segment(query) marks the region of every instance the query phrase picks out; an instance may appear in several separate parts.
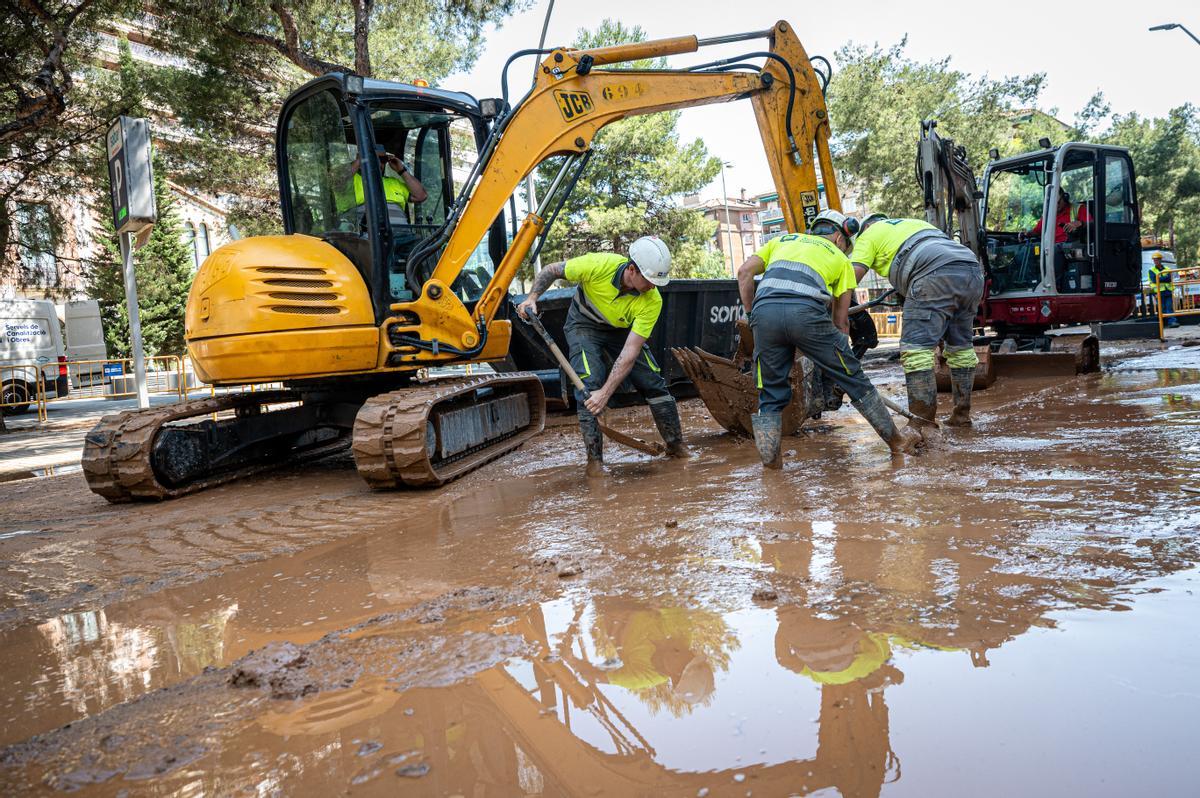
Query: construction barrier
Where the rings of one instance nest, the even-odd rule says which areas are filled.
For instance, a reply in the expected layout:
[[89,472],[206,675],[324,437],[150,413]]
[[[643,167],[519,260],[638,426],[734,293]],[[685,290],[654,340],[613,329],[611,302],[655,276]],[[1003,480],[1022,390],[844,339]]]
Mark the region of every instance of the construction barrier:
[[16,363],[0,366],[0,411],[7,415],[14,415],[25,412],[31,405],[36,406],[39,422],[46,420],[45,395],[45,368],[57,368],[59,364]]
[[[1181,316],[1200,315],[1200,307],[1196,307],[1196,293],[1193,287],[1200,286],[1200,279],[1193,276],[1182,279],[1176,278],[1193,273],[1193,269],[1179,268],[1161,269],[1152,283],[1153,299],[1157,311],[1159,334],[1160,340],[1164,340],[1164,326],[1167,319],[1176,318]],[[1172,299],[1170,312],[1164,312],[1163,293],[1169,293]],[[1171,275],[1170,281],[1162,282],[1159,278],[1160,273]]]
[[883,312],[878,312],[870,311],[869,313],[875,325],[878,334],[880,338],[899,338],[901,334],[903,322],[902,311],[898,310]]
[[[112,399],[127,398],[138,394],[132,358],[110,358],[105,359],[69,361],[60,365],[65,366],[70,386],[70,395],[50,400],[99,398]],[[189,375],[184,369],[182,358],[175,355],[159,355],[146,358],[146,378],[148,392],[152,394],[173,394],[181,399],[186,398]]]
[[[132,358],[110,358],[101,360],[60,361],[53,363],[16,363],[0,365],[0,411],[10,416],[23,412],[31,406],[36,407],[38,423],[47,421],[47,404],[72,399],[127,399],[138,394]],[[222,393],[251,392],[282,389],[283,385],[279,382],[217,387],[199,382],[187,356],[159,355],[146,358],[146,377],[148,393],[159,395],[168,394],[183,402],[196,392],[213,396]]]

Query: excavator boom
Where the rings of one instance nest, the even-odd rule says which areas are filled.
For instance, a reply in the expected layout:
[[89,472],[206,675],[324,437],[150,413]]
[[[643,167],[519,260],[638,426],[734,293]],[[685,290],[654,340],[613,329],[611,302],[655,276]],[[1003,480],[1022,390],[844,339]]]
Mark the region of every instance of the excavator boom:
[[[463,193],[466,201],[440,232],[423,243],[410,259],[409,280],[423,287],[418,298],[390,306],[394,315],[385,322],[389,365],[496,359],[498,347],[487,345],[488,336],[509,337],[507,323],[494,318],[518,269],[548,224],[547,212],[562,203],[586,162],[592,140],[604,126],[627,117],[746,98],[751,100],[788,229],[803,229],[818,210],[819,166],[828,205],[841,208],[828,146],[829,128],[821,79],[788,22],[780,22],[770,30],[706,40],[683,37],[588,50],[555,48],[543,60],[532,90],[498,121]],[[450,291],[484,233],[524,178],[544,160],[564,155],[564,164],[540,208],[528,215],[472,312]],[[696,51],[702,46],[766,37],[771,48],[687,69],[623,70],[600,67],[627,61]],[[444,246],[428,276],[422,272],[444,241]],[[751,59],[766,59],[761,69],[745,62]]]

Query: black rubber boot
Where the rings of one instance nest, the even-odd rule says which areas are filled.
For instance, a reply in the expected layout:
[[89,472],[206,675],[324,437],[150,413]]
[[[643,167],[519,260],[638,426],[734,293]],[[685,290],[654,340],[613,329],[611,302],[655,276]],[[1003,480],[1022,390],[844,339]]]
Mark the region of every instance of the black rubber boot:
[[936,413],[937,389],[935,375],[933,369],[910,372],[905,374],[909,412],[928,421],[934,421]]
[[657,428],[666,445],[666,456],[679,458],[687,456],[687,449],[683,439],[680,419],[676,402],[672,401],[651,404],[650,409]]
[[950,370],[952,393],[954,406],[951,414],[946,423],[951,426],[969,426],[973,423],[970,416],[971,398],[975,372],[975,367],[968,368],[955,368]]
[[764,467],[772,469],[782,469],[781,443],[782,431],[782,413],[760,413],[751,414],[751,420],[756,447]]
[[587,454],[587,474],[594,475],[602,473],[603,457],[603,439],[599,423],[594,414],[582,409],[578,414],[579,423]]
[[912,429],[897,427],[877,391],[873,391],[852,404],[869,423],[894,453],[913,453],[921,440],[921,436]]

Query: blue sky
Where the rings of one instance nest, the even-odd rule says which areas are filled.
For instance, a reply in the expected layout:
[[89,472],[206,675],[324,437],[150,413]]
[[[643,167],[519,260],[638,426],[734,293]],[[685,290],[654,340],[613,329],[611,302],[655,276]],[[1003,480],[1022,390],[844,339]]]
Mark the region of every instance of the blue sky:
[[[1047,82],[1041,105],[1068,120],[1097,89],[1104,91],[1115,111],[1159,115],[1184,102],[1200,102],[1200,92],[1193,77],[1200,72],[1200,47],[1180,30],[1150,33],[1147,27],[1166,22],[1180,22],[1200,36],[1200,4],[1178,0],[1153,0],[1056,3],[1051,0],[916,5],[899,1],[832,4],[824,14],[815,3],[744,3],[709,0],[670,1],[640,0],[555,0],[547,45],[570,43],[580,27],[595,27],[605,16],[643,27],[652,38],[692,34],[702,37],[768,28],[780,18],[794,23],[809,54],[831,56],[845,42],[893,44],[908,35],[908,55],[921,60],[950,56],[954,67],[976,74],[1002,75],[1046,72]],[[771,189],[770,173],[759,149],[757,130],[749,103],[685,110],[679,127],[684,138],[702,138],[714,154],[736,164],[727,174],[729,192],[735,195],[740,187],[752,193]],[[539,0],[528,10],[485,32],[485,48],[471,71],[450,76],[443,85],[483,97],[499,95],[499,71],[513,50],[536,46],[548,0]],[[745,51],[744,44],[706,50],[704,60]],[[512,73],[526,75],[533,67],[527,58]],[[674,64],[698,63],[696,55],[676,57]],[[719,194],[719,181],[705,191],[706,196]]]

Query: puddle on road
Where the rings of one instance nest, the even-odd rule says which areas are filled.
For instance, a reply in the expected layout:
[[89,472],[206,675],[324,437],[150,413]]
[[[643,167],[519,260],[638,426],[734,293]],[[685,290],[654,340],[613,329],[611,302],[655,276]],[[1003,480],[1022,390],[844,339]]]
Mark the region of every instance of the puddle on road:
[[[849,414],[831,414],[837,430],[795,442],[783,474],[762,474],[749,447],[710,435],[687,464],[616,463],[604,480],[581,481],[557,441],[501,462],[432,511],[410,494],[364,494],[339,500],[338,509],[360,534],[142,595],[136,557],[113,561],[104,602],[67,608],[0,631],[0,668],[9,686],[0,702],[0,785],[129,794],[703,795],[1176,794],[1192,786],[1185,768],[1200,697],[1190,680],[1200,667],[1200,547],[1191,495],[1153,490],[1164,482],[1200,484],[1199,429],[1163,417],[1187,409],[1122,401],[1157,386],[1190,396],[1196,385],[1131,370],[1017,399],[981,393],[978,428],[967,439],[951,432],[914,467],[894,464]],[[162,550],[199,533],[195,525],[156,537]],[[149,524],[153,509],[131,507],[124,522]],[[251,502],[254,492],[227,490],[222,503]],[[559,579],[564,564],[581,566],[582,574]],[[1002,443],[1053,440],[1046,448]],[[325,512],[310,523],[338,523]]]

